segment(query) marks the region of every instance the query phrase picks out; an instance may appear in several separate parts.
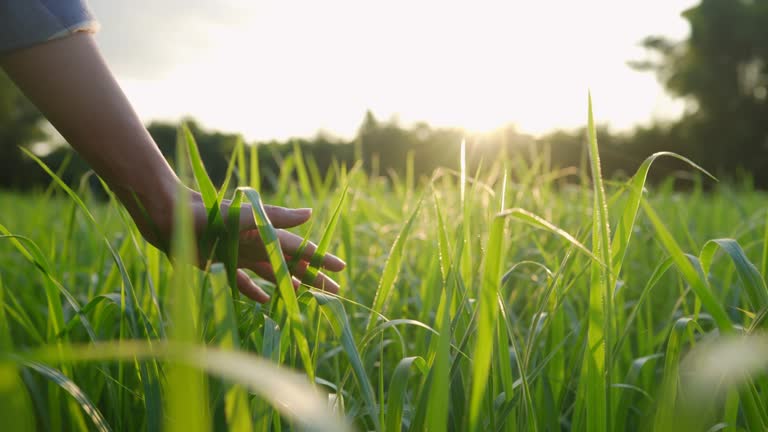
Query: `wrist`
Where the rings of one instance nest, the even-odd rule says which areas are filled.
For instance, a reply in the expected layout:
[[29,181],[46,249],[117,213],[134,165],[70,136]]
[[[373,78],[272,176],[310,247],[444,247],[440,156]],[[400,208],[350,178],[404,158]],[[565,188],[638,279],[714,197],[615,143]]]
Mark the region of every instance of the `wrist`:
[[118,186],[114,188],[117,195],[131,216],[143,236],[152,244],[164,250],[164,244],[169,237],[172,229],[174,207],[177,193],[182,184],[169,167],[170,175],[146,175],[147,182],[130,187]]

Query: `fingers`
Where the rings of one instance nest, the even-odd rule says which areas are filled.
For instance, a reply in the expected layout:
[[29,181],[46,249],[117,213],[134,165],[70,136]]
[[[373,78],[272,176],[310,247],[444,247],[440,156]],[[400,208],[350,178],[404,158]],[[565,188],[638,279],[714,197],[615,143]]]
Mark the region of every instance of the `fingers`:
[[258,285],[254,283],[248,275],[242,270],[238,270],[236,279],[238,288],[241,293],[252,300],[261,303],[266,303],[270,298]]
[[[313,211],[308,208],[302,208],[296,209],[277,206],[265,205],[264,208],[268,218],[274,227],[279,228],[291,228],[302,224],[309,220]],[[240,217],[240,227],[241,231],[248,230],[256,228],[255,220],[250,204],[243,204],[241,208]]]
[[277,206],[265,205],[265,210],[272,224],[277,228],[291,228],[302,224],[308,221],[312,214],[312,208],[299,208],[297,209],[281,207]]
[[[317,276],[309,283],[313,287],[336,294],[339,292],[339,284],[322,272],[318,272]],[[277,281],[272,266],[266,262],[258,262],[249,264],[247,267],[266,280],[277,284]],[[296,290],[300,284],[299,280],[303,279],[307,271],[309,263],[302,260],[292,271],[292,284]]]
[[[285,231],[279,231],[278,235],[281,245],[282,250],[286,255],[295,256],[300,249],[303,239],[295,234]],[[322,260],[322,266],[331,271],[337,272],[342,270],[346,267],[346,263],[339,258],[331,254],[326,254]],[[316,244],[308,241],[301,252],[300,257],[305,260],[310,261],[317,249]]]
[[[273,270],[273,268],[269,263],[265,262],[257,262],[247,267],[250,269],[262,278],[275,284],[277,284],[277,279]],[[301,282],[292,276],[292,282],[294,289],[298,289]]]
[[[318,272],[313,281],[310,281],[310,285],[316,288],[336,294],[339,292],[339,284],[322,272]],[[309,262],[302,260],[293,271],[293,275],[298,279],[303,280],[308,268]]]

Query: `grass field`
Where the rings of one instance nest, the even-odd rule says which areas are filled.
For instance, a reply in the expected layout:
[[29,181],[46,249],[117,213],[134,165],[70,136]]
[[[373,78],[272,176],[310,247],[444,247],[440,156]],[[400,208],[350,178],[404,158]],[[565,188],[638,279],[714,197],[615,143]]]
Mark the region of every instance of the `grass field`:
[[[619,430],[768,430],[768,381],[763,373],[768,343],[760,335],[768,309],[766,196],[747,187],[722,184],[705,193],[701,184],[715,182],[703,175],[689,193],[675,192],[671,181],[645,189],[645,176],[651,159],[628,181],[601,180],[595,136],[590,136],[589,166],[597,181],[582,177],[577,186],[563,180],[570,171],[550,168],[545,154],[530,163],[515,155],[486,163],[480,172],[438,172],[432,180],[368,178],[358,166],[320,174],[298,152],[285,164],[275,192],[264,198],[267,203],[315,209],[313,226],[301,230],[349,263],[338,279],[342,288],[338,297],[301,287],[295,294],[288,280],[280,277],[270,304],[256,305],[229,288],[231,253],[204,273],[188,265],[194,247],[186,217],[177,220],[176,265],[144,242],[117,201],[99,202],[81,187],[69,195],[53,180],[48,191],[24,195],[0,193],[0,416],[3,430],[233,430],[242,431],[323,430],[500,431]],[[232,184],[259,186],[247,151],[233,156]],[[238,198],[258,204],[259,195],[241,189]],[[263,237],[269,239],[270,226],[255,213]],[[193,170],[205,195],[207,182],[193,162]],[[278,269],[287,264],[276,249],[271,260]]]

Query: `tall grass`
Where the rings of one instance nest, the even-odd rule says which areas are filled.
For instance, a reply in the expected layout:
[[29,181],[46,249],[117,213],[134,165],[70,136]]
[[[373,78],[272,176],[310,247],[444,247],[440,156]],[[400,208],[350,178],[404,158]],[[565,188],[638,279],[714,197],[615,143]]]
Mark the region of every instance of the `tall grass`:
[[[196,184],[209,211],[209,225],[201,241],[214,252],[204,271],[193,267],[195,245],[189,215],[179,210],[170,250],[174,264],[145,242],[112,195],[105,205],[84,186],[71,190],[49,168],[53,186],[44,194],[0,194],[0,368],[0,417],[11,430],[227,430],[250,431],[315,430],[537,430],[767,430],[768,381],[762,372],[766,343],[761,334],[768,312],[768,289],[765,281],[768,229],[763,193],[726,184],[704,193],[700,180],[691,192],[677,193],[669,181],[656,188],[646,185],[647,174],[658,157],[680,157],[711,180],[692,162],[671,153],[651,155],[627,181],[603,180],[590,100],[587,139],[589,172],[575,185],[562,176],[571,171],[550,167],[545,148],[532,159],[516,153],[484,164],[478,172],[468,172],[463,145],[459,173],[442,171],[418,183],[410,167],[405,179],[369,176],[359,167],[339,166],[324,174],[297,149],[285,162],[273,195],[261,195],[257,153],[236,145],[224,184],[217,188],[207,176],[192,136],[184,127],[180,132],[179,171],[190,187]],[[288,272],[294,263],[284,258],[261,200],[285,206],[315,206],[314,221],[297,233],[320,241],[306,280],[315,279],[321,253],[333,250],[348,263],[339,296],[303,286],[294,291]],[[234,290],[237,246],[236,223],[242,204],[248,203],[276,274],[276,282],[260,281],[273,298],[266,306],[253,303]],[[228,215],[219,213],[219,202],[234,199]]]

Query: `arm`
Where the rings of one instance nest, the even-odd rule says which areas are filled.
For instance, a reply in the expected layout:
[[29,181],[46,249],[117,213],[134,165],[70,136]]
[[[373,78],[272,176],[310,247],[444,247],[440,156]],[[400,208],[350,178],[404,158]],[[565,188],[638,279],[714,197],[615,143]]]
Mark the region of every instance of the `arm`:
[[19,87],[65,138],[110,186],[126,207],[144,234],[149,236],[149,228],[131,194],[135,194],[154,221],[161,227],[169,225],[174,195],[179,181],[141,122],[105,64],[90,33],[79,33],[72,36],[52,41],[14,52],[2,59],[2,66]]
[[[65,138],[110,186],[132,216],[143,236],[154,245],[163,244],[171,234],[175,196],[181,186],[179,180],[166,161],[140,120],[109,70],[90,34],[80,33],[16,51],[0,59],[0,65]],[[266,253],[256,231],[250,209],[245,207],[241,221],[241,267],[250,269],[267,279],[275,279],[266,261]],[[273,224],[279,228],[287,228],[299,225],[307,221],[311,213],[308,209],[290,209],[268,206],[267,210]],[[257,301],[268,301],[266,294],[241,271],[238,277],[239,288],[244,294]],[[194,223],[199,233],[205,225],[207,213],[198,193],[194,193],[192,201]],[[279,234],[283,251],[288,255],[297,252],[302,238],[281,229]],[[345,263],[332,255],[326,255],[323,265],[334,272],[343,269]],[[336,292],[339,285],[321,274],[313,285]],[[308,260],[315,248],[312,243],[305,250],[305,256]],[[306,267],[305,262],[294,275],[300,277]]]

